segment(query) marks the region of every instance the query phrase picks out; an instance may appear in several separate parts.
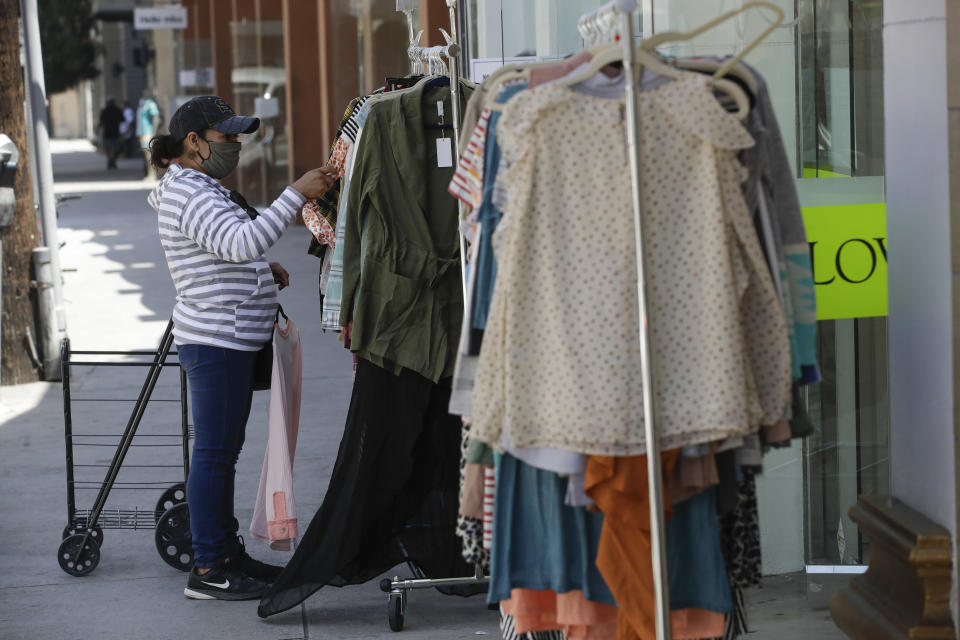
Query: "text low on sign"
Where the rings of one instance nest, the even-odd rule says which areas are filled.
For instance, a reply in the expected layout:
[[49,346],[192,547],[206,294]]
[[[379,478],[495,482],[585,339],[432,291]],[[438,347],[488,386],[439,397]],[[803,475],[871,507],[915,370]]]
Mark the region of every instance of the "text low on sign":
[[887,278],[887,247],[885,203],[870,204],[804,207],[803,214],[810,253],[817,303],[818,320],[886,316],[888,312]]
[[179,6],[151,8],[134,8],[134,28],[138,30],[173,29],[187,29],[187,8]]

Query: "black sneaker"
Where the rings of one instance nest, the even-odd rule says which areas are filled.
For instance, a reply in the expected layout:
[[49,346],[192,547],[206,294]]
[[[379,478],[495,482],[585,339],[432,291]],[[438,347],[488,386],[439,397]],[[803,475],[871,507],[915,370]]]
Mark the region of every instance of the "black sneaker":
[[244,539],[239,535],[237,538],[237,549],[230,559],[231,563],[248,576],[271,584],[280,574],[283,570],[283,567],[269,564],[256,560],[246,553]]
[[202,600],[229,600],[233,601],[259,599],[266,589],[266,582],[256,579],[246,574],[230,562],[224,562],[202,575],[198,574],[196,568],[192,569],[189,575],[187,586],[184,590],[184,594],[187,598]]

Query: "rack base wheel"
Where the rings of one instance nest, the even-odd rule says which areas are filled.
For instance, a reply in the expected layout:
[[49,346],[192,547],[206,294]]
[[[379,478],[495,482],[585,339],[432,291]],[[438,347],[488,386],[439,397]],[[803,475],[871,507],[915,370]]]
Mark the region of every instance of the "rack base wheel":
[[404,626],[404,611],[406,602],[405,593],[396,591],[390,593],[388,603],[388,620],[390,628],[393,632],[398,632],[402,630]]
[[186,502],[186,488],[183,482],[171,486],[162,494],[157,503],[154,514],[155,523],[159,521],[161,517],[166,511],[179,504]]
[[[64,527],[62,534],[62,540],[64,540],[71,536],[79,534],[82,535],[86,533],[86,528],[81,526],[68,525]],[[103,531],[99,526],[95,526],[90,537],[97,542],[98,547],[102,548],[104,542]]]
[[156,524],[155,539],[157,549],[162,559],[169,565],[179,570],[186,572],[192,568],[194,560],[189,512],[187,503],[180,503],[165,511]]
[[63,540],[58,551],[58,560],[62,570],[73,576],[81,577],[89,574],[98,566],[100,559],[100,548],[92,538],[84,544],[85,533],[70,536]]

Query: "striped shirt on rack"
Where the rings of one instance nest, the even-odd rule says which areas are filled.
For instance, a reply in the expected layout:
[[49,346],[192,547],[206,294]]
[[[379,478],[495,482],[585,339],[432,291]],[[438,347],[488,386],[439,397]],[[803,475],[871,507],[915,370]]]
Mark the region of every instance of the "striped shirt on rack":
[[485,147],[486,143],[487,129],[492,112],[489,108],[485,108],[479,117],[478,122],[461,157],[449,187],[449,193],[473,209],[478,208],[482,200]]
[[296,189],[289,187],[253,221],[245,210],[231,200],[229,192],[214,179],[198,171],[172,164],[147,200],[158,213],[158,227],[167,262],[177,293],[177,300],[173,314],[175,343],[180,344],[200,344],[249,351],[259,350],[271,337],[278,303],[277,289],[270,267],[263,255],[279,238],[306,200]]
[[344,124],[342,128],[342,136],[346,138],[351,144],[355,143],[362,125],[362,121],[358,117],[362,106],[374,96],[380,93],[379,91],[359,98],[353,110],[353,115]]

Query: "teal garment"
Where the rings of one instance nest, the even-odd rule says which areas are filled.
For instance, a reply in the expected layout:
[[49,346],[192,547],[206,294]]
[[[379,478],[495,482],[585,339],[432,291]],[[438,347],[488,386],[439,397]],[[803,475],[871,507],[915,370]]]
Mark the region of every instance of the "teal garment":
[[616,606],[614,598],[595,564],[604,518],[603,514],[588,512],[584,507],[571,507],[564,504],[569,478],[533,467],[508,454],[496,454],[496,489],[491,556],[491,576],[488,598],[489,604],[511,598],[511,589],[552,590],[561,593],[580,589],[588,600]]
[[741,151],[739,157],[751,178],[744,183],[744,193],[748,208],[752,212],[763,246],[764,228],[769,227],[774,246],[772,252],[765,247],[773,278],[777,279],[784,301],[791,350],[793,379],[808,384],[820,381],[821,375],[817,362],[817,318],[815,289],[810,252],[794,176],[775,115],[769,89],[761,74],[747,65],[758,82],[755,103],[743,125],[758,143],[754,147]]
[[697,608],[725,614],[733,611],[733,602],[722,548],[717,509],[717,492],[715,486],[683,502],[673,505],[673,515],[666,524],[667,563],[669,578],[669,595],[671,610]]
[[[476,261],[477,271],[472,321],[473,328],[480,330],[485,329],[497,273],[497,265],[492,243],[492,238],[503,214],[494,202],[493,193],[500,164],[501,151],[496,138],[497,123],[501,115],[501,111],[492,111],[487,124],[487,138],[485,148],[482,202],[477,210],[477,219],[480,224],[480,237]],[[527,87],[526,83],[519,83],[502,89],[495,100],[502,105]]]
[[[351,350],[364,359],[397,372],[402,368],[410,369],[435,382],[453,374],[463,311],[463,300],[459,250],[459,222],[457,201],[446,191],[455,167],[438,167],[438,139],[449,139],[452,154],[452,131],[437,128],[451,123],[450,88],[426,82],[398,97],[375,105],[367,116],[350,183],[343,255],[343,282],[340,324],[345,327],[352,321]],[[461,102],[469,98],[470,87],[461,86]],[[442,124],[437,102],[444,102]]]
[[154,127],[154,123],[153,118],[160,116],[159,108],[156,102],[150,98],[144,98],[138,109],[138,131],[140,136],[152,136],[157,133]]

